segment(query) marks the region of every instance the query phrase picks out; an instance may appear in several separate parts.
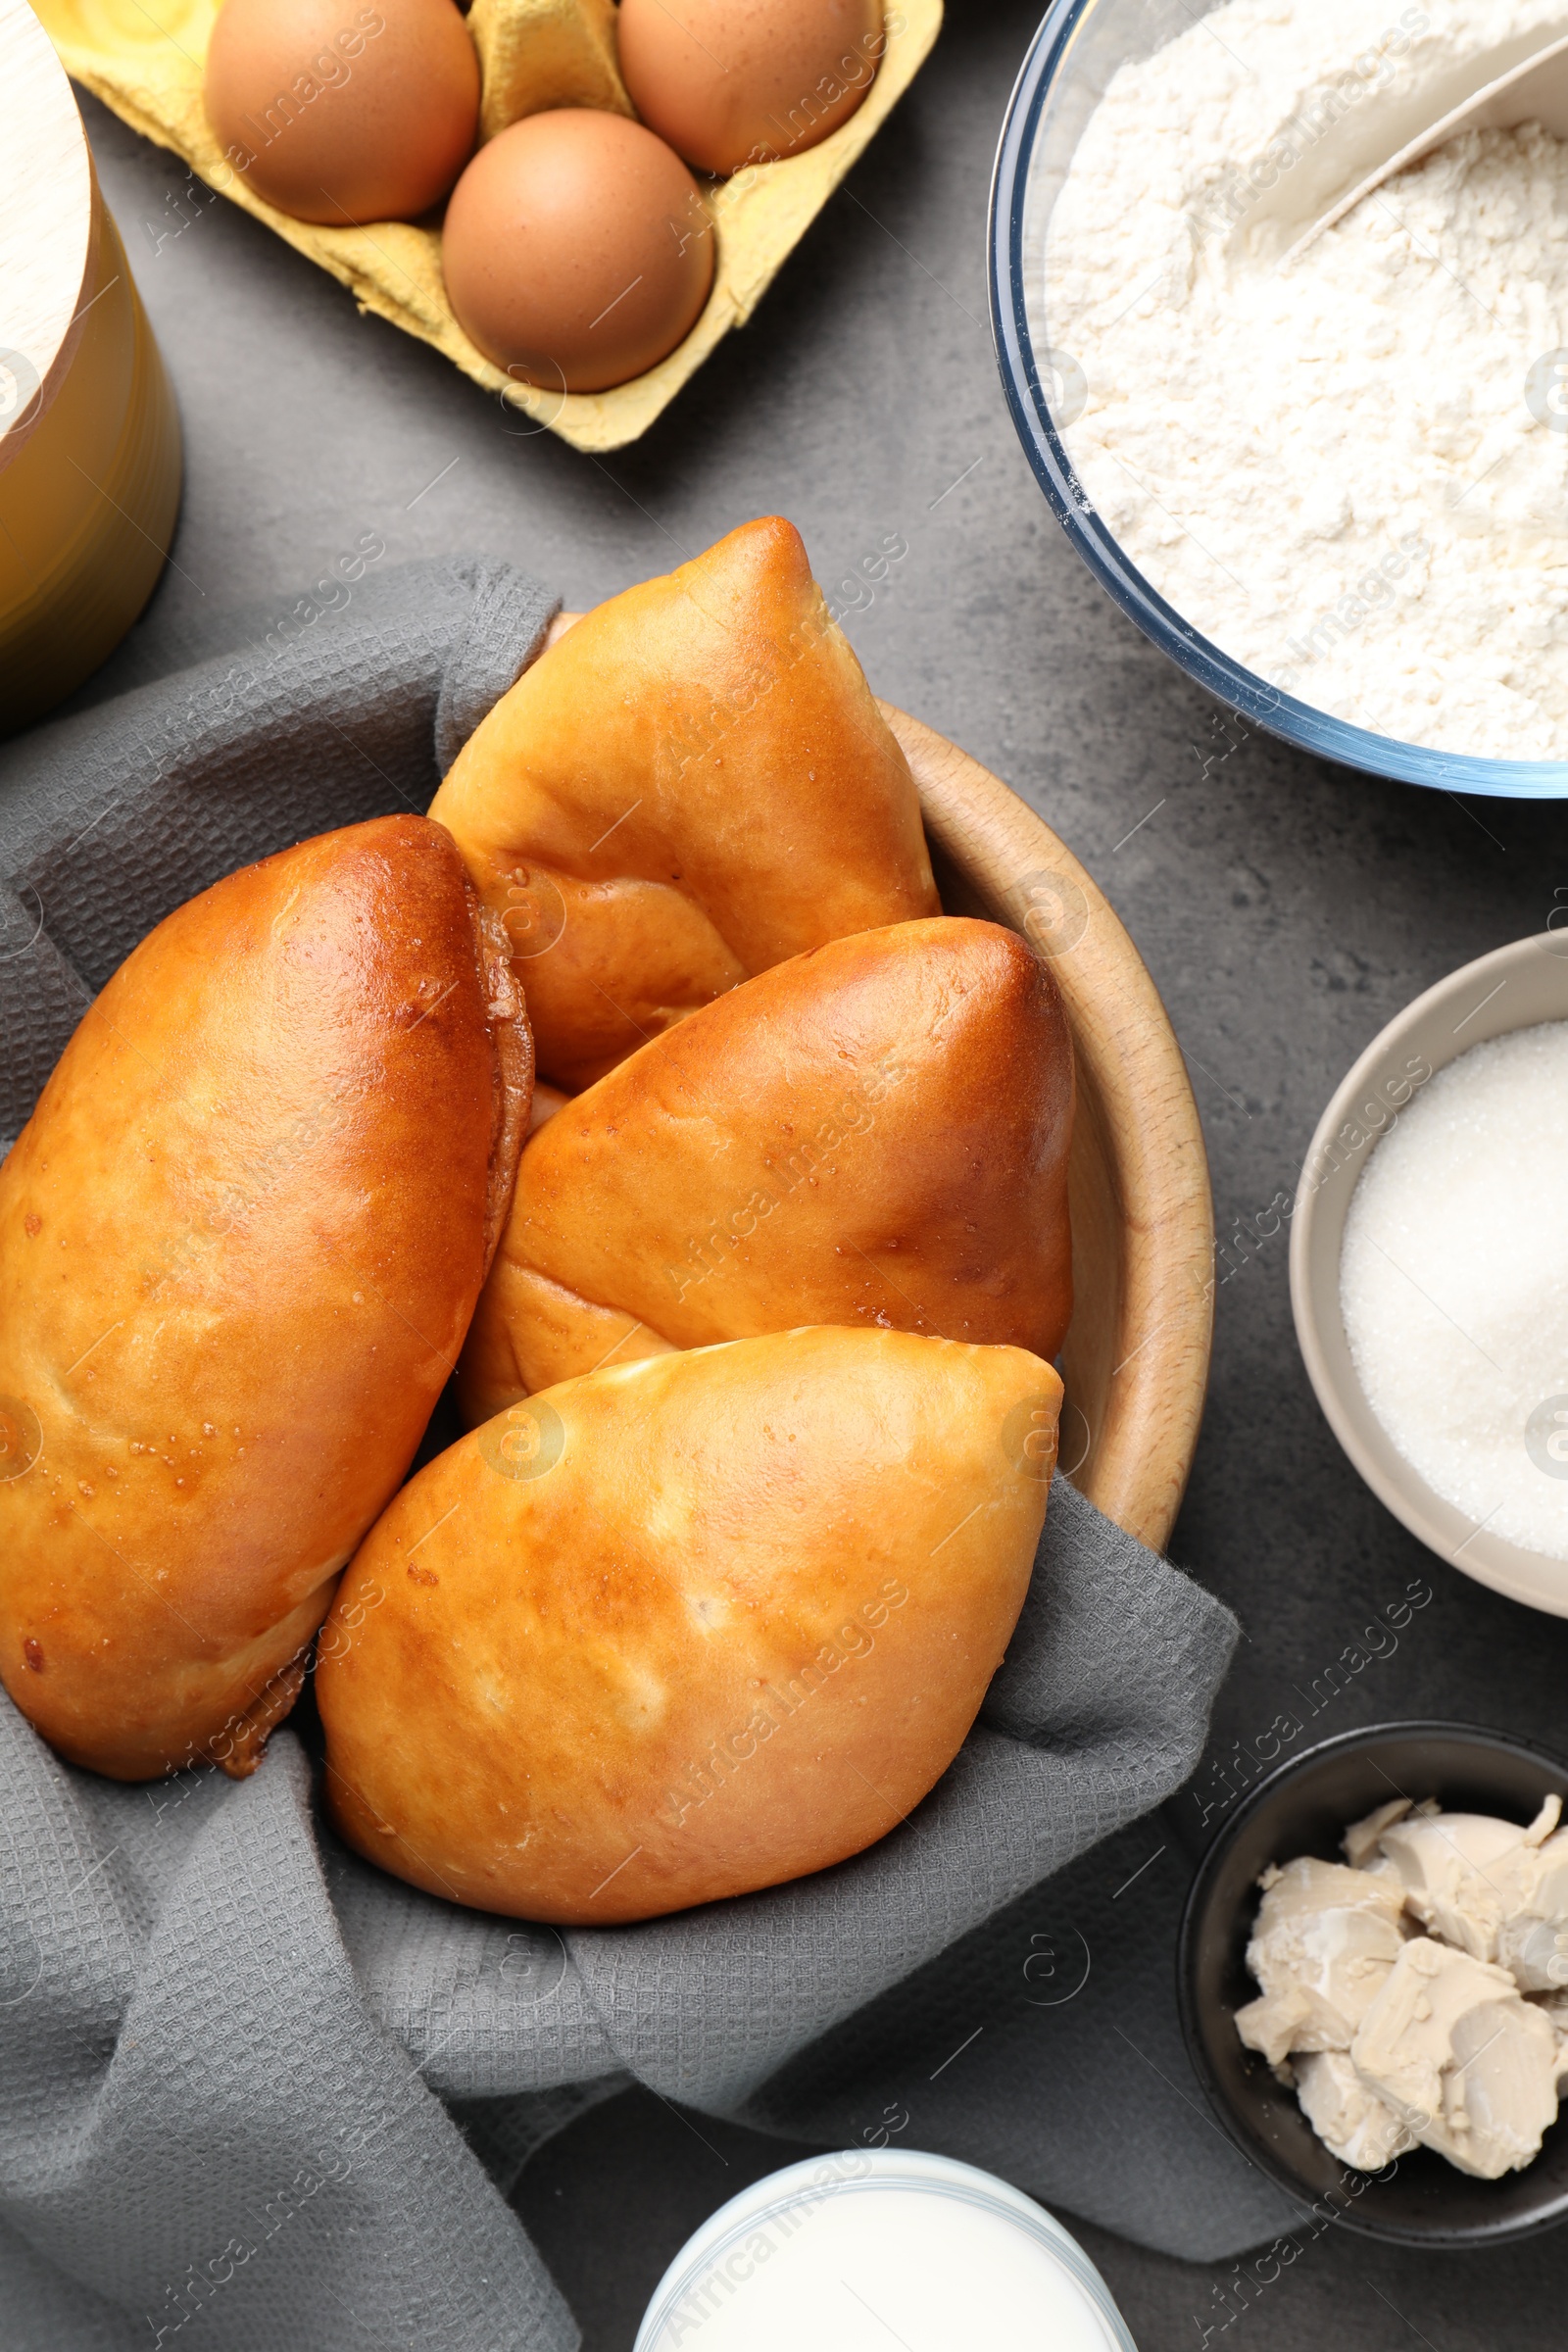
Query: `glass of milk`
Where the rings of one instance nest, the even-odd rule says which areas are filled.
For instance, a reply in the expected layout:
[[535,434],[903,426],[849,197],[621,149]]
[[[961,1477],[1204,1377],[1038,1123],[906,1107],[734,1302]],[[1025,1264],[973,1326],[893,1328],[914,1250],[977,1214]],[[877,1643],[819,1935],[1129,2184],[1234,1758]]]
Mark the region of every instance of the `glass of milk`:
[[1074,2239],[1041,2207],[1003,2180],[959,2162],[924,2152],[860,2149],[801,2162],[758,2182],[715,2213],[678,2255],[659,2286],[636,2340],[635,2352],[968,2352],[982,2345],[1011,2352],[1137,2352],[1101,2276]]

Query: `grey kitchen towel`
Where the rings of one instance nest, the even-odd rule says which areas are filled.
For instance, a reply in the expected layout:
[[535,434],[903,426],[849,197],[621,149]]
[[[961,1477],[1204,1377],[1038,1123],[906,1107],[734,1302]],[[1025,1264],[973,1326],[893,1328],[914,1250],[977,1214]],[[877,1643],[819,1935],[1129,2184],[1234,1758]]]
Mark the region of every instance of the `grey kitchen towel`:
[[[995,2166],[1048,2200],[1182,2254],[1230,2252],[1289,2227],[1294,2213],[1219,2137],[1180,2055],[1168,1984],[1179,1872],[1141,1859],[1158,1830],[1144,1820],[1194,1769],[1237,1630],[1227,1610],[1057,1481],[1025,1612],[973,1733],[933,1793],[877,1847],[815,1878],[653,1924],[564,1935],[460,1910],[382,1876],[342,1849],[318,1820],[310,1703],[247,1783],[205,1770],[131,1788],[63,1766],[0,1699],[0,2339],[11,2352],[186,2344],[220,2352],[566,2352],[576,2329],[504,2195],[530,2155],[589,2102],[639,2081],[663,2097],[798,2137],[940,2146]],[[0,1142],[14,1137],[89,998],[156,920],[233,866],[322,829],[427,803],[457,748],[540,646],[555,600],[504,563],[420,563],[207,627],[193,665],[49,725],[0,752]]]

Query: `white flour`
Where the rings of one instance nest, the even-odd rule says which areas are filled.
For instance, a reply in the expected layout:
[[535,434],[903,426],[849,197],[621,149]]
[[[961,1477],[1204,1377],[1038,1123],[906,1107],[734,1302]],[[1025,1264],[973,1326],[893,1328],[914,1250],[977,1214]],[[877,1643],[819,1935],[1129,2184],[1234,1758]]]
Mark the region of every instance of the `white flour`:
[[1389,150],[1372,122],[1402,106],[1411,129],[1443,112],[1444,77],[1475,52],[1496,50],[1500,69],[1568,28],[1568,0],[1437,0],[1406,11],[1350,0],[1232,0],[1147,60],[1121,67],[1090,121],[1052,217],[1046,261],[1049,341],[1083,368],[1088,404],[1063,435],[1082,487],[1140,571],[1181,613],[1248,668],[1319,708],[1379,732],[1450,752],[1532,760],[1568,760],[1568,147],[1536,127],[1467,134],[1389,183],[1293,265],[1279,254],[1334,191]]

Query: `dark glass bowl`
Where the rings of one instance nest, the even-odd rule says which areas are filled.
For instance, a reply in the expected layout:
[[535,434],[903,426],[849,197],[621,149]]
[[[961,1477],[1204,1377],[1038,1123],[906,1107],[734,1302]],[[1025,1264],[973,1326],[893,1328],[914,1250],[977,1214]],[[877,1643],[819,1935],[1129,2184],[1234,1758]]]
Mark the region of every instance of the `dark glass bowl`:
[[1264,2058],[1242,2045],[1233,2017],[1258,1991],[1244,1957],[1259,1900],[1254,1883],[1268,1864],[1306,1855],[1339,1861],[1344,1828],[1396,1796],[1436,1797],[1446,1810],[1491,1813],[1526,1824],[1552,1790],[1568,1797],[1568,1764],[1523,1740],[1462,1724],[1416,1722],[1376,1727],[1340,1736],[1300,1754],[1259,1785],[1221,1831],[1200,1865],[1187,1904],[1178,1945],[1178,1996],[1189,2054],[1220,2121],[1238,2147],[1289,2195],[1332,2213],[1347,2228],[1378,2239],[1444,2247],[1488,2246],[1544,2230],[1568,2218],[1568,2114],[1557,2121],[1532,2166],[1497,2180],[1475,2180],[1426,2148],[1399,2159],[1385,2177],[1353,2175],[1316,2138],[1291,2091],[1277,2083]]

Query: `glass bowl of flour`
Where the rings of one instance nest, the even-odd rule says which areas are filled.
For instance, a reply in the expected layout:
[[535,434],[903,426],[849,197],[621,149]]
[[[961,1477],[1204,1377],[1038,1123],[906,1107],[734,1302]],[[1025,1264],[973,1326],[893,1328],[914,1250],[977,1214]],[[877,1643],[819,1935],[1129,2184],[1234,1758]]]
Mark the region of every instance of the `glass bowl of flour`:
[[1246,716],[1317,754],[1367,771],[1460,793],[1568,798],[1568,144],[1536,125],[1466,133],[1395,177],[1297,258],[1290,248],[1338,196],[1467,94],[1568,31],[1568,0],[1055,0],[1019,76],[999,152],[992,220],[992,302],[1002,372],[1016,424],[1042,486],[1080,554],[1122,609],[1200,684]]

